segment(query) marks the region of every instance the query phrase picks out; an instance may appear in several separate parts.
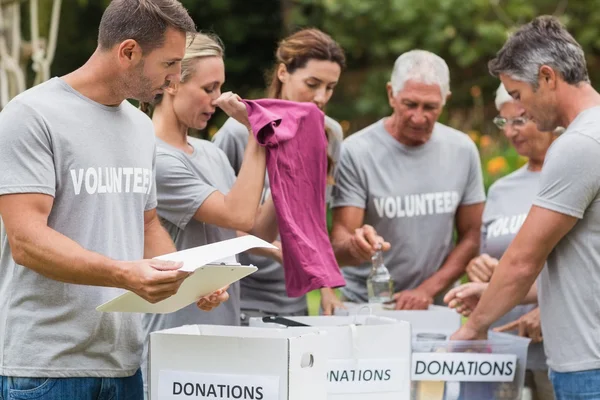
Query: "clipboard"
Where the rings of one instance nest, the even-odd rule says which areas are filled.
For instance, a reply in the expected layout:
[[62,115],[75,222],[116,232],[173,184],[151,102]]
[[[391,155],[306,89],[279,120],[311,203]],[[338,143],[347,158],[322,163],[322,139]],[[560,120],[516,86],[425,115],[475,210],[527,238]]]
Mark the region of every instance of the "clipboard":
[[255,266],[227,265],[207,265],[200,267],[187,278],[184,281],[176,294],[166,299],[154,304],[147,301],[132,292],[128,292],[109,301],[97,307],[97,311],[106,312],[154,313],[159,314],[172,313],[198,301],[202,297],[239,280],[257,270]]
[[233,256],[252,248],[276,248],[275,246],[254,236],[249,235],[180,251],[155,258],[157,259],[183,262],[182,271],[193,272],[190,276],[184,280],[176,294],[155,304],[150,303],[136,294],[129,291],[97,307],[96,310],[102,312],[155,313],[159,314],[172,313],[198,301],[202,297],[208,295],[249,275],[258,269],[253,266],[243,266],[235,263]]

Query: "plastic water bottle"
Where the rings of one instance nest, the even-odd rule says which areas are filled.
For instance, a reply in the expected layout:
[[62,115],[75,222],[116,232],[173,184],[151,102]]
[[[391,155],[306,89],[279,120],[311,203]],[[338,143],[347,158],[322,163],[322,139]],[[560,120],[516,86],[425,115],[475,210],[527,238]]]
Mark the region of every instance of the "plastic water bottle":
[[367,279],[368,301],[370,303],[384,303],[392,300],[393,290],[393,282],[388,270],[384,264],[381,250],[378,250],[372,258],[372,268]]

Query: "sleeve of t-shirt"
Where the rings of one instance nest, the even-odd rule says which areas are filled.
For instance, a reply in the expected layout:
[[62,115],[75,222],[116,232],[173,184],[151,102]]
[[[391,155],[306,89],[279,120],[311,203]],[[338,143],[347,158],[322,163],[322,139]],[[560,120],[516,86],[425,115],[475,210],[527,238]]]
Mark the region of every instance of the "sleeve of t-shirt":
[[342,148],[338,167],[336,171],[335,181],[335,185],[333,189],[333,195],[332,208],[351,206],[366,209],[367,203],[367,189],[366,184],[361,177],[359,166],[347,145],[342,144]]
[[469,168],[467,185],[460,205],[468,205],[480,203],[485,201],[485,191],[483,181],[483,177],[480,156],[474,143],[471,143],[469,150]]
[[156,144],[154,147],[154,152],[152,166],[153,171],[152,172],[152,185],[146,202],[145,211],[148,211],[157,208],[157,203],[156,180]]
[[186,166],[184,162],[176,157],[166,154],[159,153],[157,156],[156,167],[157,171],[156,180],[156,186],[158,202],[157,211],[160,216],[165,219],[174,224],[181,229],[184,229],[193,217],[198,209],[209,196],[217,189],[201,180]]
[[277,145],[279,141],[279,137],[275,133],[275,128],[281,124],[282,118],[278,109],[279,107],[269,99],[264,100],[243,100],[248,112],[248,119],[258,142],[263,145]]
[[239,128],[243,129],[245,135],[248,135],[247,129],[241,124],[232,123],[232,121],[227,121],[214,137],[214,144],[222,150],[225,154],[236,175],[238,175],[242,164],[246,143],[244,143],[243,136],[236,131]]
[[600,144],[594,139],[586,135],[576,132],[571,132],[558,138],[547,153],[540,177],[540,188],[534,205],[581,219],[589,205],[597,198],[600,187],[600,179],[598,179],[598,160],[597,156]]
[[56,188],[56,176],[51,133],[44,119],[31,107],[16,100],[12,100],[0,113],[0,172],[0,195],[30,193],[36,193],[54,196]]
[[221,162],[222,169],[223,169],[226,181],[226,185],[229,190],[233,187],[233,183],[234,184],[236,179],[236,175],[232,167],[229,163],[228,157],[227,156],[223,151],[219,151],[219,155]]

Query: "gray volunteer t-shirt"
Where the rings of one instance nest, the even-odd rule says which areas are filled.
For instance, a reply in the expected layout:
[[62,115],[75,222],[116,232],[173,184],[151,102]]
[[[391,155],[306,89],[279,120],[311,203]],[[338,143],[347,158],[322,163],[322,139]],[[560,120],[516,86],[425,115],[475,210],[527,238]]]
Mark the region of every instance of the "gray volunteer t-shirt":
[[[157,212],[163,224],[173,239],[178,250],[182,250],[234,238],[237,234],[234,230],[222,228],[196,220],[193,216],[206,199],[217,190],[226,195],[234,184],[235,176],[225,155],[211,142],[190,137],[187,142],[195,148],[193,154],[187,154],[157,138],[156,177],[156,186],[158,201]],[[142,319],[145,334],[144,357],[144,366],[143,371],[145,376],[149,336],[151,332],[192,324],[240,325],[240,291],[239,284],[237,281],[228,288],[229,300],[210,312],[201,311],[194,303],[176,312],[167,314],[145,314]]]
[[[226,195],[234,184],[235,176],[224,153],[209,141],[189,138],[189,142],[194,148],[194,153],[190,155],[157,139],[156,184],[158,201],[157,212],[163,224],[173,239],[179,251],[237,237],[235,231],[195,220],[194,215],[206,199],[216,190]],[[143,316],[144,327],[147,333],[189,324],[239,325],[239,314],[240,304],[239,283],[231,284],[228,291],[230,299],[211,312],[202,311],[194,304],[174,313],[166,314],[147,314]]]
[[[444,125],[436,123],[431,139],[422,146],[410,147],[401,144],[386,131],[382,119],[348,138],[343,143],[333,199],[333,207],[357,207],[365,210],[364,224],[372,225],[383,238],[391,243],[391,249],[384,254],[384,261],[395,283],[395,291],[414,289],[438,270],[453,247],[452,239],[456,211],[459,206],[481,203],[485,198],[479,155],[475,145],[467,135]],[[347,286],[341,289],[345,297],[354,302],[367,302],[366,280],[371,266],[369,262],[357,267],[344,267],[343,271]]]
[[[54,201],[47,225],[85,248],[117,260],[138,260],[144,257],[144,212],[157,207],[153,173],[155,153],[154,131],[150,119],[126,101],[115,107],[101,105],[81,95],[59,78],[54,78],[17,96],[0,112],[0,179],[0,195],[19,193],[40,193],[52,196]],[[121,289],[69,284],[54,281],[14,262],[6,234],[2,231],[0,269],[0,375],[36,377],[121,377],[133,375],[140,366],[143,342],[140,315],[128,313],[102,313],[95,310],[97,306],[123,293]]]
[[[241,280],[241,290],[242,308],[281,314],[296,313],[307,310],[306,296],[291,298],[286,295],[284,272],[282,265],[269,258],[243,252],[239,257],[241,263],[247,265],[252,264],[259,268],[257,272]],[[236,174],[239,173],[248,139],[248,131],[243,125],[230,117],[217,133],[214,138],[214,143],[225,152]],[[328,152],[334,163],[334,169],[339,158],[343,134],[341,126],[334,120],[329,117],[325,116],[325,123],[328,133]],[[265,179],[265,187],[263,193],[263,201],[267,198],[270,192],[268,173]],[[328,201],[331,193],[331,185],[327,188]]]
[[[509,175],[498,180],[490,187],[482,219],[481,253],[485,253],[499,260],[514,238],[524,222],[538,191],[539,186],[540,172],[530,171],[526,165]],[[542,343],[529,345],[527,368],[531,370],[547,370],[546,359]],[[492,327],[498,327],[516,320],[537,307],[534,303],[530,305],[518,305],[495,323]]]
[[580,219],[576,224],[555,247],[547,259],[547,267],[542,270],[539,286],[539,295],[545,348],[549,367],[558,372],[569,372],[600,369],[600,297],[598,293],[600,286],[600,169],[598,165],[600,158],[600,107],[593,107],[579,114],[564,133],[553,143],[547,154],[540,178],[540,189],[534,205]]

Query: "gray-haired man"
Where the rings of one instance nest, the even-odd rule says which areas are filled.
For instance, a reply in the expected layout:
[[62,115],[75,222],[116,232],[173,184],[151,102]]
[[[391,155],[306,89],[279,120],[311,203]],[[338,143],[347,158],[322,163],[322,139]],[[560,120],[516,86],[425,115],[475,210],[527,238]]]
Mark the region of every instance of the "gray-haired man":
[[[454,335],[454,339],[484,339],[490,325],[520,302],[541,272],[539,296],[545,347],[557,400],[600,399],[600,301],[598,295],[600,284],[600,170],[597,163],[600,158],[600,96],[590,84],[583,50],[556,18],[538,17],[517,31],[489,64],[491,74],[500,78],[511,95],[522,103],[529,117],[535,121],[539,130],[550,131],[561,125],[569,128],[552,145],[546,157],[540,180],[540,190],[526,221],[497,266],[490,285],[466,324]],[[542,267],[547,259],[547,268]]]
[[[344,141],[334,190],[332,244],[348,285],[341,291],[349,301],[362,302],[367,300],[366,280],[369,273],[370,258],[378,244],[385,239],[385,262],[390,271],[395,284],[395,305],[397,309],[426,309],[439,294],[463,274],[468,261],[476,255],[479,249],[481,218],[485,198],[479,157],[476,147],[467,135],[437,122],[450,92],[449,70],[444,60],[435,54],[420,50],[413,50],[402,55],[397,59],[387,91],[392,115],[373,124]],[[453,246],[453,231],[455,226],[458,234],[457,245]]]

